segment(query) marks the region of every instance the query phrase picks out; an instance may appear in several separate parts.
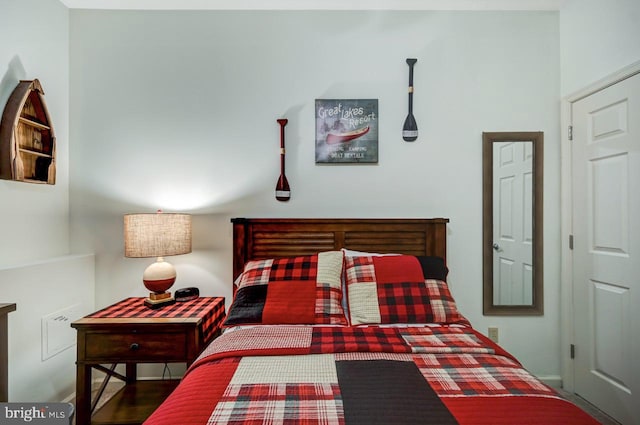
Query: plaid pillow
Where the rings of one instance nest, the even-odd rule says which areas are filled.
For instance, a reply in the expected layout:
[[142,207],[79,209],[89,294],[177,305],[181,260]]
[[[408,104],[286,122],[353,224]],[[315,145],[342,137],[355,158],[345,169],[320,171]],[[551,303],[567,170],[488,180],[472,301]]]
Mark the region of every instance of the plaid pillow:
[[231,307],[225,321],[225,326],[244,324],[334,324],[343,325],[347,324],[342,305],[341,275],[342,271],[343,255],[341,251],[330,251],[307,256],[250,261],[246,264],[243,272],[236,281],[238,287]]
[[346,257],[345,264],[347,295],[351,324],[439,323],[457,323],[468,324],[467,319],[458,312],[455,302],[446,283],[442,280],[427,278],[431,273],[424,261],[420,261],[417,257],[404,255],[376,256]]

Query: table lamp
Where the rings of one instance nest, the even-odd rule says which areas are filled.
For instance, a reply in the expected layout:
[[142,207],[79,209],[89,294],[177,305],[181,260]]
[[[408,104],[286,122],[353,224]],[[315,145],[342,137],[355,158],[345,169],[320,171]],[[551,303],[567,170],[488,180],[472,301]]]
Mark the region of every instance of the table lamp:
[[192,252],[192,241],[191,218],[190,214],[165,213],[160,210],[156,213],[124,214],[124,227],[125,257],[132,258],[157,257],[157,261],[148,266],[143,274],[143,283],[150,292],[149,296],[144,302],[147,307],[155,308],[174,303],[175,300],[167,290],[172,286],[176,278],[176,271],[173,265],[165,261],[163,257],[168,256],[186,254]]

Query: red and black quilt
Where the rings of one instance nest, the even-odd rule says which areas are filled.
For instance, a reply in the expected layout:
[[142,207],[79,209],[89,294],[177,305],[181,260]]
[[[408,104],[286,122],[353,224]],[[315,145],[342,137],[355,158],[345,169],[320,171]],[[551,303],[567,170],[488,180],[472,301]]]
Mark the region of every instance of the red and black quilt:
[[470,327],[461,325],[398,327],[287,326],[281,325],[231,329],[213,342],[189,369],[179,386],[144,424],[151,425],[254,424],[364,424],[412,424],[598,424],[591,417],[530,374],[509,354]]

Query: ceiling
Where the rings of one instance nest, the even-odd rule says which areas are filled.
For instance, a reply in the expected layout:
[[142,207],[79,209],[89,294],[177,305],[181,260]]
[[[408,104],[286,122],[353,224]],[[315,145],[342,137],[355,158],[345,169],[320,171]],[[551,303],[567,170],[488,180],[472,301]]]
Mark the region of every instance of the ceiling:
[[559,10],[561,5],[568,0],[60,0],[67,8],[80,9],[115,9],[148,10]]

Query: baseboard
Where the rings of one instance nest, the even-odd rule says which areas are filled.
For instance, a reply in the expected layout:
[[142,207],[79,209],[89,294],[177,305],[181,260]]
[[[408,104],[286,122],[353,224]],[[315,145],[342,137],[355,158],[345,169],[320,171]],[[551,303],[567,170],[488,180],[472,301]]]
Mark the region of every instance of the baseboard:
[[75,391],[60,401],[63,403],[75,403]]
[[558,375],[550,375],[548,376],[537,376],[537,378],[547,385],[553,388],[559,389],[562,388],[562,378]]

